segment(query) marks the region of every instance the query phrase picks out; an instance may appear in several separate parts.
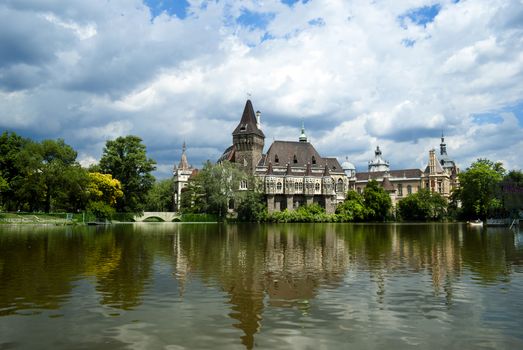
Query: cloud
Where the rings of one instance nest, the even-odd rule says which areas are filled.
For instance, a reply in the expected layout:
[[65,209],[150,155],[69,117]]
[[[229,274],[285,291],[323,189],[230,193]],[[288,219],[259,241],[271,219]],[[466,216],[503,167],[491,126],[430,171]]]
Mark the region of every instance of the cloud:
[[[142,137],[151,156],[158,161],[159,177],[169,176],[173,164],[179,162],[181,143],[187,141],[189,161],[198,166],[207,159],[215,160],[232,141],[231,133],[238,122],[249,93],[255,108],[261,110],[267,147],[273,139],[296,140],[303,120],[310,139],[322,154],[349,159],[363,170],[378,144],[393,167],[423,167],[429,148],[438,146],[441,130],[446,134],[449,152],[463,168],[479,156],[505,161],[512,167],[523,168],[523,164],[514,147],[523,143],[521,117],[517,109],[523,102],[523,21],[523,4],[516,0],[497,3],[485,0],[471,2],[408,0],[394,2],[324,1],[188,1],[175,8],[156,1],[56,1],[6,0],[0,6],[0,44],[5,50],[0,51],[0,127],[39,139],[61,137],[78,150],[84,162],[99,159],[106,139],[132,133]],[[490,115],[491,119],[478,119],[477,115]]]

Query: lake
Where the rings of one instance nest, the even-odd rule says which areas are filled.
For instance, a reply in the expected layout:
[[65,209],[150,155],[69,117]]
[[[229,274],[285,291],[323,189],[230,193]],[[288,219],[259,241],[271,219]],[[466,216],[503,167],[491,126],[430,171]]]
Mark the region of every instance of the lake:
[[94,227],[34,226],[0,226],[0,349],[269,349],[479,349],[523,349],[523,234],[505,229],[479,229],[457,224],[307,224],[241,225],[162,223],[144,223]]

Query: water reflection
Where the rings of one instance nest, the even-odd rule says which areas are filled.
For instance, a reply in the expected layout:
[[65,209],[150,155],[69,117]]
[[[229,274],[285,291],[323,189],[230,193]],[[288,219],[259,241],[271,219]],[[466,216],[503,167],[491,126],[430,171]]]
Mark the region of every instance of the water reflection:
[[[395,318],[410,318],[422,314],[426,317],[442,317],[442,304],[450,312],[457,310],[454,305],[467,298],[467,283],[485,287],[510,283],[514,276],[521,278],[523,255],[522,239],[519,233],[501,229],[472,230],[462,225],[429,224],[409,225],[298,224],[280,225],[228,225],[138,224],[96,228],[17,227],[0,227],[0,316],[38,313],[44,310],[65,310],[67,302],[85,297],[86,289],[77,286],[83,280],[92,286],[99,305],[115,310],[145,312],[144,321],[158,328],[157,332],[174,332],[157,320],[153,310],[159,299],[169,308],[176,303],[193,302],[195,290],[191,283],[196,281],[206,286],[198,296],[201,302],[218,303],[216,297],[209,294],[212,289],[223,292],[229,325],[238,330],[243,346],[250,349],[256,345],[256,337],[266,329],[275,328],[276,313],[296,312],[302,320],[329,322],[343,319],[350,310],[352,321],[348,326],[340,324],[338,329],[355,329],[365,318],[353,316],[359,312],[387,314]],[[323,303],[323,311],[314,307],[316,303]],[[128,325],[121,324],[120,328],[127,329]]]

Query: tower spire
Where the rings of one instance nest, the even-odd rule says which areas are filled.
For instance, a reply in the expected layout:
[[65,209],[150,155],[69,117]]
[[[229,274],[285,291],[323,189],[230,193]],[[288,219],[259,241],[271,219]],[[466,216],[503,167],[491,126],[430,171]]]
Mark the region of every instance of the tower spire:
[[443,131],[441,136],[440,151],[440,155],[445,156],[447,155],[446,146],[446,144],[444,140],[444,136]]
[[300,142],[307,142],[307,137],[305,133],[304,122],[302,121],[301,133],[299,139]]

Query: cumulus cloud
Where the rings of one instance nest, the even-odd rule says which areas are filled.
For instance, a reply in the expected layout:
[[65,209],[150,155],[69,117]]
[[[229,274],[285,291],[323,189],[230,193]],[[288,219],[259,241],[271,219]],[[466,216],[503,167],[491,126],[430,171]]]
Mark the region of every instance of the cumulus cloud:
[[[261,110],[267,147],[274,139],[297,140],[301,123],[305,123],[308,135],[322,154],[349,159],[363,170],[378,144],[393,167],[423,167],[429,148],[438,147],[440,132],[446,133],[449,154],[465,167],[478,156],[505,161],[509,167],[523,168],[516,146],[522,147],[523,90],[523,4],[517,0],[498,2],[489,1],[411,0],[388,2],[341,1],[337,0],[284,2],[276,0],[256,1],[187,1],[186,9],[162,10],[160,2],[132,0],[55,1],[7,0],[0,5],[0,114],[0,127],[38,138],[61,137],[78,150],[84,164],[100,158],[105,140],[127,134],[135,134],[142,137],[152,157],[158,161],[159,177],[169,176],[173,164],[178,162],[183,141],[187,141],[189,161],[197,166],[207,159],[215,160],[232,141],[231,133],[239,120],[246,99],[250,96],[255,108]],[[485,114],[497,117],[486,122],[477,117]]]

